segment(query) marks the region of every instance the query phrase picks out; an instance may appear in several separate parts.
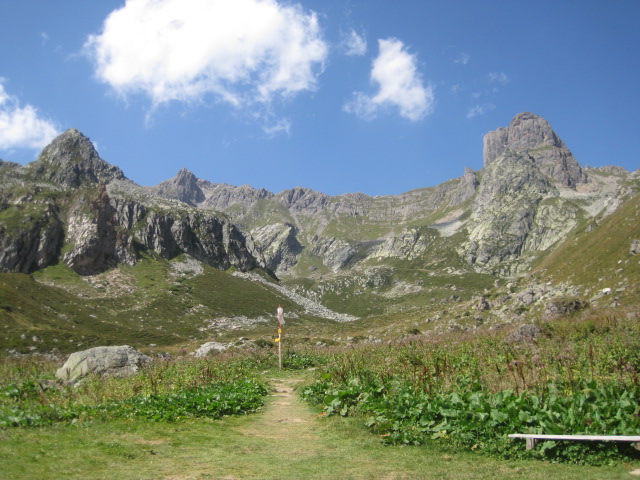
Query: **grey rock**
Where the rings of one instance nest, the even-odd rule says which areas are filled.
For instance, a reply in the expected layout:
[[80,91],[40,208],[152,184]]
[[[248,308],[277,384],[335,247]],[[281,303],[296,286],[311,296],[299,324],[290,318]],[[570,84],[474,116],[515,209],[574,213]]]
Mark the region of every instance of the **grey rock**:
[[547,305],[545,312],[546,316],[558,316],[572,313],[588,307],[588,303],[576,297],[571,297],[562,296],[551,299]]
[[485,167],[489,165],[508,150],[530,155],[543,173],[569,187],[574,187],[578,184],[586,182],[586,177],[580,166],[564,143],[553,130],[548,121],[543,118],[528,112],[524,112],[515,116],[508,127],[489,132],[484,138],[484,163]]
[[476,302],[476,303],[475,307],[477,311],[481,311],[479,312],[490,310],[491,306],[487,298],[485,297],[480,297]]
[[208,356],[211,352],[217,353],[221,353],[227,350],[227,348],[225,345],[218,342],[208,342],[199,347],[192,355],[199,358]]
[[75,188],[90,184],[108,183],[113,180],[125,178],[123,172],[118,168],[102,160],[90,140],[76,129],[70,129],[58,136],[48,146],[44,148],[38,160],[29,166],[37,179],[42,180],[66,187]]
[[558,194],[556,190],[539,170],[532,157],[508,150],[485,168],[484,178],[479,188],[474,204],[469,229],[469,239],[460,252],[470,263],[489,270],[496,269],[503,261],[517,259],[523,252],[524,246],[534,225],[537,207],[545,196]]
[[156,194],[162,197],[166,198],[179,200],[192,206],[196,206],[204,201],[206,197],[198,184],[198,178],[189,170],[182,168],[175,177],[159,184],[151,189]]
[[105,377],[112,376],[128,376],[136,373],[142,368],[151,362],[151,358],[141,353],[131,346],[126,345],[122,346],[108,346],[96,347],[71,354],[65,363],[56,373],[56,377],[71,383],[75,383],[89,374],[93,374]]
[[290,223],[272,223],[256,229],[251,232],[255,245],[264,258],[268,269],[278,274],[284,272],[296,264],[299,256],[304,249],[298,240],[297,235],[298,231],[296,227]]
[[535,293],[532,291],[526,291],[519,294],[518,298],[521,303],[526,306],[531,305],[535,300]]
[[531,324],[525,324],[520,326],[513,332],[505,338],[504,343],[530,343],[543,334],[542,330],[539,326]]
[[631,255],[638,255],[636,254],[640,253],[640,239],[634,239],[631,243],[630,249],[629,251]]
[[26,218],[16,221],[0,221],[0,271],[7,272],[29,273],[55,263],[64,238],[63,222],[60,216],[58,207],[53,202],[34,203],[27,199],[22,199],[4,210],[4,219],[20,218],[28,211]]

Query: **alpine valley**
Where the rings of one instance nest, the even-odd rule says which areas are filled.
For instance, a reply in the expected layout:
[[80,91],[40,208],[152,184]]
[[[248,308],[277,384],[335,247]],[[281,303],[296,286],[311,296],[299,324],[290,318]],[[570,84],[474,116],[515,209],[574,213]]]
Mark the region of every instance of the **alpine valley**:
[[181,169],[175,177],[151,188],[128,181],[121,169],[102,160],[89,139],[74,128],[63,133],[43,150],[37,161],[24,166],[0,160],[0,349],[4,354],[47,353],[62,354],[99,345],[129,345],[153,352],[187,352],[210,339],[231,344],[268,344],[276,332],[275,310],[279,303],[285,310],[287,341],[324,345],[385,341],[406,336],[429,336],[455,330],[512,329],[561,317],[600,315],[640,319],[640,170],[630,172],[615,166],[592,168],[581,165],[545,119],[530,113],[519,113],[507,126],[487,133],[484,139],[484,167],[442,184],[394,196],[372,197],[358,193],[333,197],[300,186],[278,193],[251,187],[212,183]]

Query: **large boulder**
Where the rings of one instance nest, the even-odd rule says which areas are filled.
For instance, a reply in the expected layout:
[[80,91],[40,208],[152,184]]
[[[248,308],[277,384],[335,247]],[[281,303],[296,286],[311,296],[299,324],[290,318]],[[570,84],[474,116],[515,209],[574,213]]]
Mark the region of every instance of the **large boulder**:
[[211,352],[220,353],[224,352],[228,348],[226,346],[218,342],[207,342],[201,346],[198,350],[193,353],[192,355],[200,358],[208,356]]
[[73,384],[89,374],[99,375],[104,377],[113,376],[128,376],[136,373],[142,367],[152,361],[150,357],[141,353],[131,346],[123,345],[125,346],[105,346],[97,347],[71,354],[65,363],[56,373],[56,377]]

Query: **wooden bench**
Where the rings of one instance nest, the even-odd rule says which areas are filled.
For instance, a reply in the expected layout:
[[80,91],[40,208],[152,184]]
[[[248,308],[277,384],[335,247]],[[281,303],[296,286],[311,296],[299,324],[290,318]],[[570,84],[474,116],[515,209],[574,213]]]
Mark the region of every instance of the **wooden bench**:
[[640,443],[640,436],[599,435],[560,435],[538,434],[509,434],[509,438],[522,438],[526,439],[526,449],[529,450],[535,447],[538,442],[546,440],[575,441],[589,441],[612,442],[619,442]]

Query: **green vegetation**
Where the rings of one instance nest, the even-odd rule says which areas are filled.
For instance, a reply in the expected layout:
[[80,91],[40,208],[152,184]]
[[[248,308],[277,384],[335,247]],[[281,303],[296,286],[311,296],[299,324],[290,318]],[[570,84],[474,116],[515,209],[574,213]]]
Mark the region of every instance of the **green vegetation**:
[[[435,390],[455,381],[455,371],[469,361],[474,349],[497,344],[497,339],[485,338],[474,342],[464,338],[446,338],[455,342],[453,352],[447,352],[444,343],[430,346],[411,344],[343,351],[327,349],[286,349],[284,372],[275,370],[276,357],[271,350],[250,349],[198,359],[158,360],[134,377],[105,379],[88,378],[75,387],[68,387],[51,380],[56,363],[31,357],[5,359],[0,366],[0,413],[4,428],[0,428],[0,455],[3,478],[90,478],[94,479],[217,478],[338,478],[451,479],[484,478],[515,479],[519,478],[618,479],[638,463],[631,457],[624,457],[627,464],[597,468],[535,461],[519,458],[497,459],[460,447],[453,432],[440,434],[438,440],[427,439],[422,446],[388,446],[410,438],[394,438],[379,424],[366,423],[379,434],[368,435],[361,414],[351,417],[325,415],[295,399],[292,388],[310,375],[300,371],[311,366],[323,369],[317,373],[322,382],[354,362],[350,370],[358,371],[362,380],[383,365],[381,359],[387,356],[386,369],[398,378],[409,380],[421,376],[420,354],[427,352],[439,367],[429,382]],[[495,393],[472,391],[457,397],[433,394],[409,388],[402,392],[397,382],[397,410],[406,412],[395,423],[406,426],[419,409],[414,399],[437,402],[451,415],[455,409],[461,410],[468,397],[476,398],[474,413],[479,412],[486,402],[493,402],[489,416],[498,425],[514,406],[515,392]],[[6,422],[6,413],[12,406],[35,421]],[[38,422],[33,413],[45,411],[68,415],[64,418],[40,417]],[[333,409],[343,409],[348,397],[344,393],[339,401],[332,400]],[[318,383],[302,389],[308,397],[311,389],[319,395]],[[578,335],[577,330],[565,325],[562,335]],[[275,396],[264,397],[267,380]],[[369,395],[373,407],[374,393],[363,389],[360,393]],[[512,445],[513,451],[524,450],[524,445]],[[348,406],[349,415],[360,407]],[[619,463],[621,458],[618,453],[613,460]],[[487,352],[480,360],[491,358]]]
[[[215,331],[209,321],[219,317],[243,317],[251,318],[273,316],[275,307],[279,302],[289,312],[303,314],[297,305],[265,285],[239,278],[203,264],[201,273],[175,270],[171,266],[182,261],[183,256],[169,261],[147,255],[134,266],[124,266],[95,277],[82,277],[61,263],[37,272],[32,276],[17,274],[0,274],[0,349],[28,353],[32,351],[65,353],[100,345],[130,344],[140,348],[153,344],[163,348],[178,349],[205,339]],[[259,327],[254,333],[259,336],[272,331]]]
[[8,357],[1,366],[0,383],[0,428],[15,427],[36,427],[58,423],[104,421],[119,419],[145,419],[157,421],[174,421],[186,418],[219,418],[225,415],[241,414],[253,411],[260,407],[267,392],[264,384],[255,376],[258,366],[270,363],[264,356],[254,352],[241,355],[228,355],[215,359],[192,359],[180,361],[157,361],[134,377],[101,379],[96,377],[87,378],[77,386],[66,385],[54,379],[53,374],[56,368],[53,362],[30,359],[19,360]]
[[544,326],[547,335],[534,344],[512,345],[493,335],[450,335],[441,339],[377,347],[365,346],[337,354],[331,362],[318,371],[315,382],[304,389],[304,396],[313,403],[321,404],[327,414],[355,415],[374,432],[392,444],[420,444],[438,441],[509,458],[537,458],[592,464],[609,464],[638,457],[630,447],[566,442],[544,442],[535,450],[525,451],[521,440],[509,440],[508,433],[586,434],[635,435],[640,429],[640,387],[638,383],[640,368],[640,328],[636,322],[609,318],[594,322],[550,323]]

